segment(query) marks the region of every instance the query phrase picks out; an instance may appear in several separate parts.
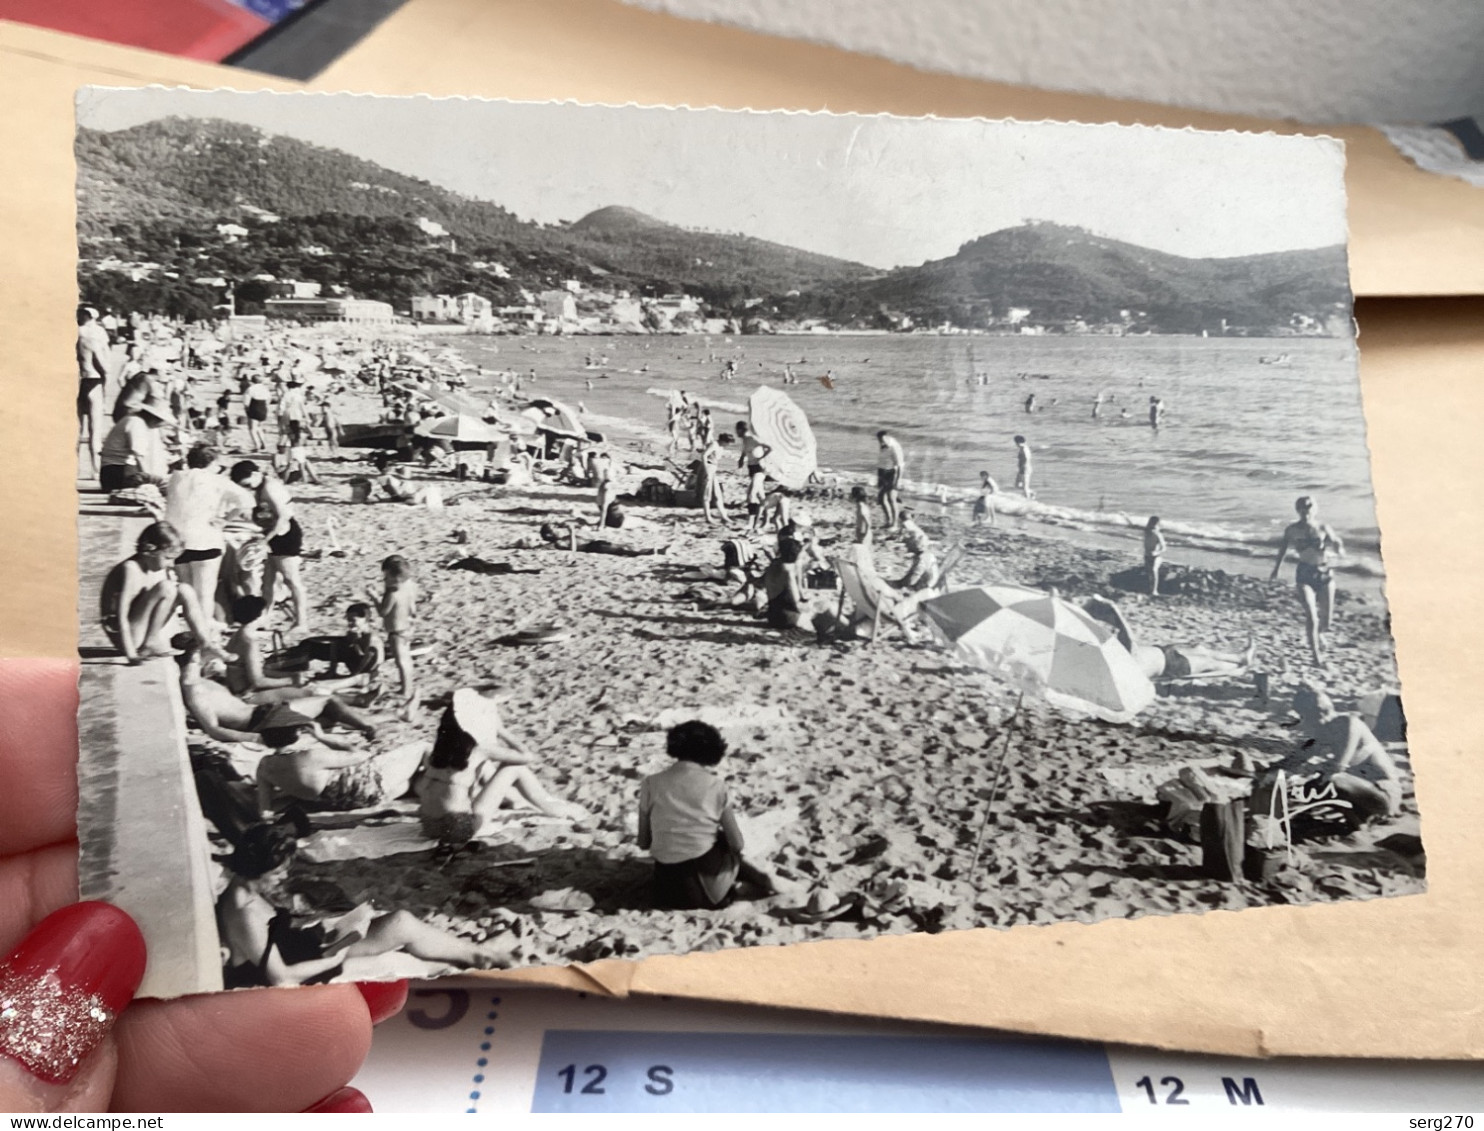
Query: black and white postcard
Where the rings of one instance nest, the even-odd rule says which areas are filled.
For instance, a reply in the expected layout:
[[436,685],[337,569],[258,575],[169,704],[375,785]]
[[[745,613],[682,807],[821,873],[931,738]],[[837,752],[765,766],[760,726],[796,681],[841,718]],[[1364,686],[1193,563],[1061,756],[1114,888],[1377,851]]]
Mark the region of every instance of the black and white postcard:
[[78,406],[83,892],[130,909],[151,941],[150,993],[406,976],[833,939],[1364,899],[1423,891],[1424,862],[1384,589],[1347,274],[1343,147],[1329,139],[1106,126],[178,90],[85,90],[78,99]]

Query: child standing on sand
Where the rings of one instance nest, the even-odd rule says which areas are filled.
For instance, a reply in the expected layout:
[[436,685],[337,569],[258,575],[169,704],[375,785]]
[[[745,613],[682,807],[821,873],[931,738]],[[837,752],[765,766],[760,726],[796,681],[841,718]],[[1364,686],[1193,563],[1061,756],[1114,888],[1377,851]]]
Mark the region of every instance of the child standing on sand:
[[655,862],[653,889],[656,908],[678,910],[723,908],[737,897],[742,884],[754,888],[764,896],[773,894],[773,885],[766,875],[742,859],[744,840],[730,803],[725,781],[711,770],[727,755],[727,744],[715,727],[694,719],[674,726],[667,734],[667,752],[675,761],[670,767],[641,781],[639,804],[638,846],[649,851]]
[[872,524],[869,507],[869,495],[864,486],[858,484],[852,488],[851,497],[854,507],[853,543],[860,545],[870,544],[872,535]]
[[1150,594],[1157,596],[1159,592],[1159,583],[1162,560],[1167,548],[1160,526],[1160,516],[1151,516],[1148,520],[1143,538],[1146,573],[1149,580]]
[[980,490],[973,509],[973,523],[978,526],[987,523],[992,526],[996,525],[996,514],[993,496],[998,493],[998,485],[987,470],[980,472]]
[[387,646],[396,664],[401,681],[401,696],[404,702],[404,717],[410,717],[417,698],[410,635],[418,597],[418,591],[411,564],[402,555],[391,555],[382,562],[384,587],[382,596],[373,602],[377,612],[382,617]]

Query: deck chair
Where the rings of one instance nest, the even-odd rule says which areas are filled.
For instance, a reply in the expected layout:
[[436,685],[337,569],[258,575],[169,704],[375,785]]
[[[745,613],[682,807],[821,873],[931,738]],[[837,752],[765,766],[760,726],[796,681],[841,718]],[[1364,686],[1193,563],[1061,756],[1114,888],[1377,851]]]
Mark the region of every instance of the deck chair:
[[[829,561],[839,576],[841,597],[837,614],[839,620],[855,632],[857,636],[874,641],[879,636],[883,616],[895,621],[892,610],[902,596],[877,574],[867,546],[854,546],[853,552],[831,557]],[[848,597],[853,607],[853,613],[848,619],[845,615],[845,602]]]

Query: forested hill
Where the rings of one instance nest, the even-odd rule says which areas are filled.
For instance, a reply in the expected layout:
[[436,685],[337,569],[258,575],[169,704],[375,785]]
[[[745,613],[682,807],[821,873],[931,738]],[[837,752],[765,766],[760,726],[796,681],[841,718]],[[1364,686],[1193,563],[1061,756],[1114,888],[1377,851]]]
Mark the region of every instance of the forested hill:
[[1297,313],[1319,321],[1346,316],[1350,302],[1345,247],[1339,246],[1228,258],[1186,258],[1091,234],[1078,228],[1048,223],[1034,223],[991,233],[964,244],[954,256],[897,271],[854,288],[842,300],[863,310],[873,306],[902,311],[921,321],[981,325],[990,317],[1003,319],[1016,307],[1032,322],[1138,323],[1161,332],[1219,330],[1223,324],[1245,327],[1282,327]]
[[80,194],[88,206],[78,221],[86,234],[103,235],[111,223],[162,220],[197,222],[238,219],[244,205],[282,216],[305,216],[329,213],[371,217],[425,217],[472,241],[489,242],[523,236],[533,228],[497,204],[471,199],[339,151],[222,120],[169,118],[110,133],[80,128],[76,144]]
[[[80,234],[97,239],[164,226],[202,230],[222,221],[248,222],[263,211],[287,219],[317,219],[313,229],[320,234],[351,217],[405,222],[378,229],[385,240],[396,241],[408,220],[427,219],[439,224],[458,240],[461,250],[510,265],[517,283],[546,286],[562,275],[608,279],[614,286],[653,290],[687,290],[722,306],[757,295],[811,289],[879,274],[865,267],[734,233],[691,231],[622,207],[602,208],[574,224],[546,226],[524,221],[496,203],[472,199],[342,152],[221,120],[171,118],[109,133],[81,129],[77,139]],[[361,239],[371,234],[362,224],[355,229]]]

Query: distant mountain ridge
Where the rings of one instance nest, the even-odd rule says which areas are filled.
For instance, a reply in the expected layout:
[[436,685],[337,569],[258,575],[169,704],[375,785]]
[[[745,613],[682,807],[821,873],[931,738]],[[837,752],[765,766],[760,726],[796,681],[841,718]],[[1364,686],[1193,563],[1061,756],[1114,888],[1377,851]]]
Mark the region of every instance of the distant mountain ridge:
[[979,324],[989,317],[1004,319],[1019,310],[1032,322],[1142,323],[1166,331],[1220,330],[1225,326],[1286,326],[1295,314],[1321,321],[1350,309],[1346,250],[1341,246],[1223,258],[1181,257],[1097,235],[1075,227],[1049,223],[1034,223],[994,232],[965,243],[954,256],[895,271],[852,290],[860,302],[900,310],[921,320]]
[[[544,290],[567,278],[637,293],[687,292],[702,297],[713,312],[776,323],[817,322],[842,327],[949,325],[980,328],[1026,323],[1068,326],[1112,323],[1159,332],[1288,330],[1306,321],[1323,326],[1349,314],[1344,247],[1192,260],[1057,224],[1033,223],[972,238],[950,257],[888,272],[745,235],[683,228],[615,203],[568,224],[543,225],[524,220],[497,203],[472,198],[333,149],[220,120],[169,118],[113,132],[79,129],[76,141],[80,238],[87,258],[177,259],[180,270],[241,278],[257,272],[312,279],[405,306],[411,293],[473,291],[511,302],[519,289]],[[248,226],[250,235],[231,246],[215,230],[225,220]],[[436,247],[423,220],[442,226],[451,239]],[[283,219],[265,226],[264,213]]]

